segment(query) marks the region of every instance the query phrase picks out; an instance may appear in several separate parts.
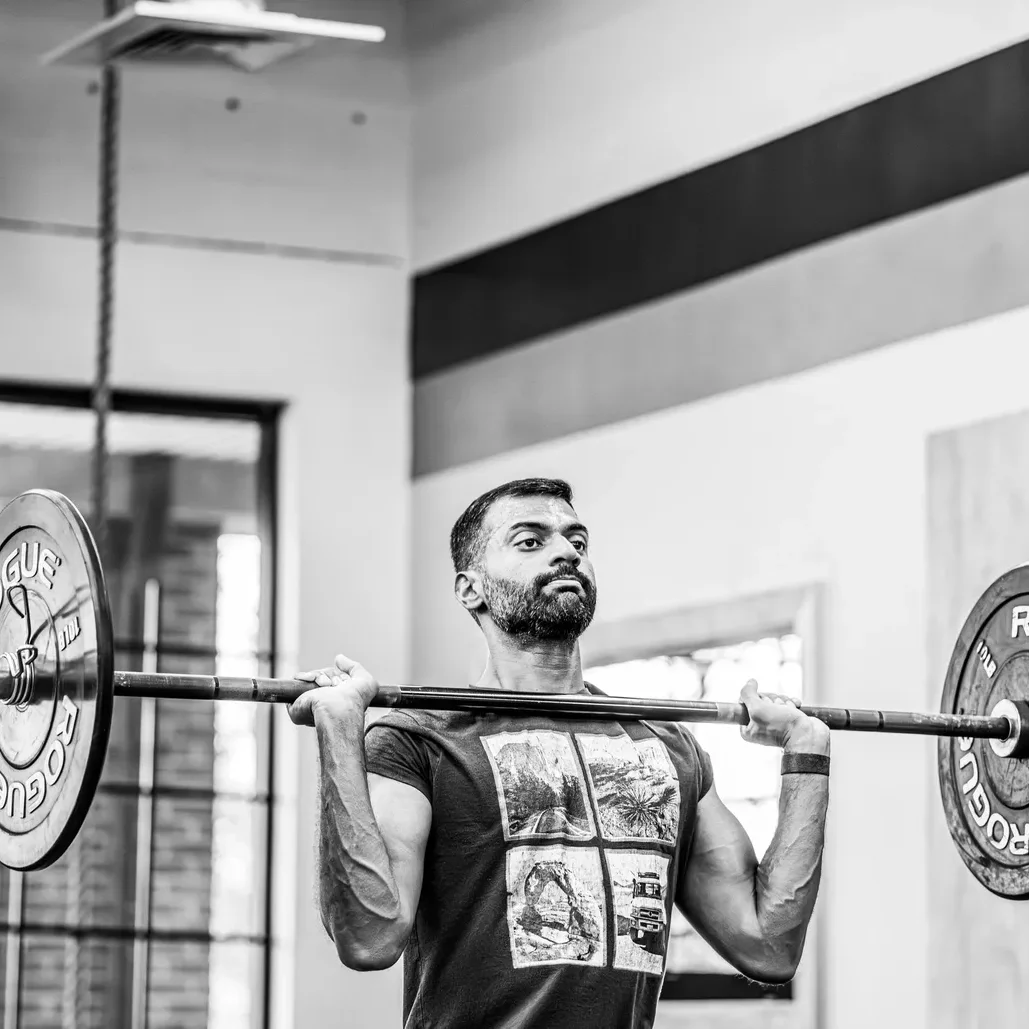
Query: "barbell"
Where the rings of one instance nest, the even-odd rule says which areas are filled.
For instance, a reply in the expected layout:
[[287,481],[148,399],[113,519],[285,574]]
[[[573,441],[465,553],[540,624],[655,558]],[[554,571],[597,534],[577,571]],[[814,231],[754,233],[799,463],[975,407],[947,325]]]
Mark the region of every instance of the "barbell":
[[[0,516],[0,864],[21,872],[45,867],[60,859],[80,829],[94,797],[105,760],[115,696],[290,703],[313,685],[296,680],[115,671],[110,604],[95,542],[82,515],[68,498],[51,490],[30,490],[9,501]],[[948,826],[965,865],[986,888],[1006,898],[1029,899],[1029,702],[1029,568],[1028,564],[1001,575],[977,602],[961,630],[947,670],[940,713],[920,713],[803,706],[802,710],[834,729],[938,736],[938,777]],[[373,706],[586,719],[709,722],[745,725],[749,715],[743,704],[680,700],[642,700],[604,696],[544,695],[486,689],[382,685]]]

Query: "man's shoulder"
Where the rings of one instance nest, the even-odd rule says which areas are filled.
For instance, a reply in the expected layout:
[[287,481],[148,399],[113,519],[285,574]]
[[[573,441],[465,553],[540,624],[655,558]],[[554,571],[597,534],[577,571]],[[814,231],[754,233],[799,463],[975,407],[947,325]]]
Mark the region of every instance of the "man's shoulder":
[[700,745],[696,737],[687,724],[677,721],[648,721],[644,723],[654,732],[658,733],[666,743],[693,756],[698,756],[701,749]]
[[365,734],[376,728],[393,730],[425,737],[432,737],[451,730],[457,712],[429,711],[417,709],[387,709],[384,714],[373,716],[366,725]]

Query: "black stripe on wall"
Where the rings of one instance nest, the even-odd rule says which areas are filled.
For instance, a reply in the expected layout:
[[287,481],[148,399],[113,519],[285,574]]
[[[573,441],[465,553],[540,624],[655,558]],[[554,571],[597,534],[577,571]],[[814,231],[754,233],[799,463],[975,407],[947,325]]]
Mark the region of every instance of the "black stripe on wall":
[[751,150],[610,203],[517,240],[415,277],[412,334],[412,372],[415,379],[729,275],[773,258],[993,185],[1029,171],[1029,43],[1017,44]]

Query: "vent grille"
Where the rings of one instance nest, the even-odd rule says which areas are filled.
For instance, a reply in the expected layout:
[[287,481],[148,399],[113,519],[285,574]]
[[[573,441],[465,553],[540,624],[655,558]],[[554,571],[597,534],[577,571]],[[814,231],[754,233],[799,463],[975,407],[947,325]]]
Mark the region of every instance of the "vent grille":
[[257,71],[279,59],[305,49],[322,39],[380,42],[386,33],[378,26],[316,20],[246,8],[240,5],[193,0],[171,3],[138,0],[123,7],[119,13],[44,56],[42,63],[94,67],[113,60],[191,64],[204,61],[229,62],[247,71]]
[[207,32],[169,27],[158,29],[126,42],[111,52],[110,59],[139,62],[180,63],[198,63],[227,60],[247,70],[255,70],[287,54],[306,48],[308,41],[300,40],[284,43],[264,33],[248,32]]
[[175,57],[186,53],[192,49],[231,46],[245,46],[252,43],[271,42],[267,35],[237,33],[232,35],[213,32],[208,33],[187,31],[171,28],[163,28],[129,42],[114,52],[113,57],[131,59],[144,59],[151,56],[164,57]]

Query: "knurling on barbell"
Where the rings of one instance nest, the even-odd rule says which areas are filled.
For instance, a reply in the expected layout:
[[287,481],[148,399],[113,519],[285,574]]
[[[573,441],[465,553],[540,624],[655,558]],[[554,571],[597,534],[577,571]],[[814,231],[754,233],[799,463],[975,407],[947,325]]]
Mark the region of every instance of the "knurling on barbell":
[[[116,671],[109,601],[97,549],[84,519],[69,499],[53,491],[31,490],[13,499],[0,513],[0,864],[23,871],[44,867],[58,860],[76,836],[94,798],[105,760],[115,695],[259,702],[291,702],[313,685],[302,681]],[[835,729],[939,736],[939,778],[948,827],[966,865],[984,886],[1003,897],[1029,898],[1029,702],[1029,569],[1028,565],[1005,573],[980,598],[962,628],[947,671],[941,713],[897,712],[803,706],[804,711]],[[573,697],[458,688],[383,685],[374,706],[504,713],[555,718],[714,722],[743,725],[749,720],[744,705],[698,701],[642,700],[594,695]]]

